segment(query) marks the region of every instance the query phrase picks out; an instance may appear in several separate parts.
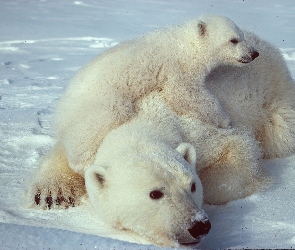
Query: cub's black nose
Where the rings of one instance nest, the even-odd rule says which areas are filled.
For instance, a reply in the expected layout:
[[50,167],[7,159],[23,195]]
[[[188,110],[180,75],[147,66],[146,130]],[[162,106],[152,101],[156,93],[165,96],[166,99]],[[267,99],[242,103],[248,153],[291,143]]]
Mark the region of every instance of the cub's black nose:
[[254,51],[251,56],[252,60],[253,60],[259,56],[259,53],[256,51]]
[[192,228],[188,229],[188,230],[192,237],[196,238],[196,239],[201,236],[207,235],[209,232],[211,228],[211,224],[209,220],[204,220],[206,221],[199,221],[194,224]]

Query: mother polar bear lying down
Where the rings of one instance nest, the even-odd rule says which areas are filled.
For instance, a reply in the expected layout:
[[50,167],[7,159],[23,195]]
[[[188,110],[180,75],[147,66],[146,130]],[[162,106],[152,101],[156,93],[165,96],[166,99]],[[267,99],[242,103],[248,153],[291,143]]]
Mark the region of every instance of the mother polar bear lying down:
[[[188,32],[191,27],[196,27],[195,38],[210,47],[215,46],[215,50],[235,51],[241,45],[245,55],[235,55],[237,63],[227,54],[227,62],[221,59],[210,68],[211,72],[201,71],[205,76],[201,79],[185,70],[185,62],[176,64],[172,57],[167,63],[182,69],[183,76],[170,79],[163,72],[166,64],[158,65],[158,71],[152,71],[157,65],[150,64],[150,80],[143,74],[142,90],[134,95],[128,103],[127,95],[120,95],[120,87],[112,89],[110,93],[100,86],[100,77],[109,77],[109,81],[120,79],[120,75],[116,75],[118,61],[114,62],[114,71],[99,63],[132,47],[145,51],[147,56],[157,54],[160,45],[151,50],[136,41],[116,47],[83,68],[70,86],[58,107],[57,118],[58,140],[55,146],[45,159],[32,182],[28,192],[28,199],[32,205],[50,209],[78,205],[82,196],[87,193],[90,201],[97,213],[107,224],[130,233],[139,235],[154,244],[168,246],[197,244],[210,230],[210,222],[201,208],[203,200],[210,204],[220,204],[249,195],[263,187],[269,180],[260,168],[258,159],[286,156],[294,152],[295,142],[294,83],[278,50],[252,33],[240,31],[232,22],[225,18],[212,16],[169,30],[162,31],[164,39],[171,32]],[[199,93],[188,92],[193,98],[203,96],[212,103],[212,108],[204,112],[207,103],[189,103],[184,111],[180,106],[188,101],[181,99],[187,85]],[[227,38],[218,39],[221,45],[211,44],[211,33],[219,29],[231,35]],[[138,75],[143,72],[139,64],[131,65],[125,54],[122,63],[127,71],[134,66]],[[174,88],[176,83],[184,86],[183,93],[174,93],[169,87]],[[231,66],[252,61],[257,53],[253,48],[259,51],[259,57],[243,67]],[[153,47],[151,35],[147,36],[144,45]],[[222,129],[218,125],[228,125],[230,119],[233,128]],[[133,90],[132,82],[126,81],[126,90]],[[93,88],[93,76],[98,77],[97,89]],[[147,83],[154,85],[153,80],[159,81],[159,86],[148,87]],[[183,57],[190,57],[187,51],[182,50]],[[206,51],[203,59],[214,54]],[[96,67],[107,70],[95,73]],[[167,97],[167,93],[176,95],[174,104],[173,96]],[[135,58],[135,64],[145,58]],[[121,100],[126,100],[126,106],[121,106]],[[220,23],[221,28],[211,27]],[[218,120],[214,122],[214,117],[218,113]],[[169,42],[174,36],[168,36]],[[131,53],[132,58],[137,56]],[[232,64],[226,66],[219,64]]]

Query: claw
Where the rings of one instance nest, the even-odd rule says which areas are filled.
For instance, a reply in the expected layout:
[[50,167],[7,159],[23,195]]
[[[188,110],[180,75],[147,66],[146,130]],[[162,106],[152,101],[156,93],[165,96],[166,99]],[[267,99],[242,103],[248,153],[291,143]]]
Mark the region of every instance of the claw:
[[75,199],[71,197],[69,197],[69,205],[72,205],[70,206],[75,207]]
[[60,206],[65,200],[62,194],[62,192],[61,188],[59,188],[56,200],[55,199],[55,204],[58,206]]
[[51,193],[50,191],[48,198],[47,196],[45,200],[48,208],[49,209],[51,209],[53,202],[52,195],[51,197]]
[[37,192],[34,198],[35,202],[36,205],[40,205],[40,203],[41,191],[39,190],[37,190]]
[[58,206],[62,205],[62,204],[65,200],[63,196],[58,196],[55,201],[55,204]]

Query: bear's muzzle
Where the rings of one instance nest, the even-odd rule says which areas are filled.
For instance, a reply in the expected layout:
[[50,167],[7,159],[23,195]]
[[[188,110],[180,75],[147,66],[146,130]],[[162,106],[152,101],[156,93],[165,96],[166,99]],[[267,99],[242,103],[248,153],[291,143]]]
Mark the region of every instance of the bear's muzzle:
[[[178,240],[179,245],[187,246],[194,246],[200,243],[200,242],[209,232],[211,228],[211,224],[207,216],[203,210],[201,210],[196,213],[196,215],[192,217],[191,222],[191,226],[188,228],[186,234],[185,232],[182,239],[182,237],[181,236]],[[186,236],[185,238],[184,236],[185,234]]]

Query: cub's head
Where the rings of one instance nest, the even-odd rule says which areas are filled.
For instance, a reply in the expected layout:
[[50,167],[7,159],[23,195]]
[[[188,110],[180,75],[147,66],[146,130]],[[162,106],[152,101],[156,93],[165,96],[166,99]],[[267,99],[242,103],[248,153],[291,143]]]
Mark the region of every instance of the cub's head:
[[208,15],[200,18],[196,23],[197,28],[198,32],[198,38],[199,46],[203,49],[204,55],[205,60],[209,60],[213,67],[221,65],[234,65],[241,66],[245,64],[249,63],[259,56],[259,54],[244,38],[244,34],[236,24],[228,18],[220,16]]
[[108,152],[99,152],[94,164],[87,169],[85,173],[85,179],[87,191],[91,202],[94,208],[102,219],[109,225],[127,232],[134,233],[157,245],[168,246],[176,246],[180,245],[189,246],[198,244],[205,235],[209,232],[211,225],[205,213],[201,208],[203,196],[201,183],[195,171],[196,153],[194,149],[190,144],[182,143],[175,149],[167,149],[152,151],[128,153],[116,155],[109,159],[101,158],[99,154]]

